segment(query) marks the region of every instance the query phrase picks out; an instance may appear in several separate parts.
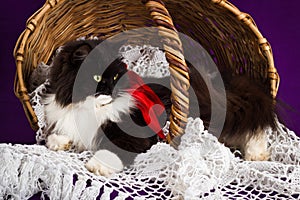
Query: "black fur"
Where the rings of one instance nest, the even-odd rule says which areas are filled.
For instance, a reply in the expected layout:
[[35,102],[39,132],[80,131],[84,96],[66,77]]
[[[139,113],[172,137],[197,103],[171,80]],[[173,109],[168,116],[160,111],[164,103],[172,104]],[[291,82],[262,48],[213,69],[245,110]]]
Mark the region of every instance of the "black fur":
[[[219,140],[227,145],[242,148],[238,145],[240,140],[244,140],[246,133],[252,136],[256,134],[259,129],[263,129],[267,127],[276,128],[276,124],[275,119],[276,115],[275,108],[275,100],[264,90],[265,86],[251,80],[245,75],[235,75],[234,77],[232,70],[223,70],[222,77],[224,83],[226,96],[223,96],[220,88],[216,88],[213,82],[215,80],[207,78],[205,80],[189,62],[191,90],[192,88],[195,92],[197,102],[191,102],[190,107],[191,115],[196,117],[197,113],[193,112],[198,103],[200,112],[200,116],[204,123],[205,127],[210,127],[212,133],[217,134],[218,128],[217,130],[218,124],[213,124],[211,121],[211,106],[214,102],[215,107],[219,112],[223,112],[224,107],[226,106],[226,116],[224,124]],[[225,106],[222,99],[226,99]]]
[[[87,96],[91,94],[90,88],[86,88],[91,84],[86,83],[82,84],[83,88],[78,88],[83,95],[79,98],[73,98],[72,93],[73,95],[73,88],[76,77],[79,69],[82,63],[91,50],[95,48],[100,41],[94,40],[89,40],[83,41],[76,41],[70,42],[64,46],[62,52],[58,53],[58,54],[53,61],[53,66],[50,72],[50,85],[48,89],[49,93],[56,94],[56,100],[60,105],[64,107],[68,105],[73,102],[75,103],[83,99]],[[88,77],[85,81],[92,81]]]

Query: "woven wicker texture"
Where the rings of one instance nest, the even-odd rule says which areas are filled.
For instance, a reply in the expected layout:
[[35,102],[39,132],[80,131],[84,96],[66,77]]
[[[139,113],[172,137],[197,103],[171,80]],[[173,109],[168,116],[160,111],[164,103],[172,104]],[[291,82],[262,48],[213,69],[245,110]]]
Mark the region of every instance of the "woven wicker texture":
[[28,90],[28,83],[30,75],[40,62],[47,63],[57,48],[68,41],[77,39],[82,36],[97,36],[102,40],[127,30],[143,27],[157,26],[159,29],[158,33],[162,38],[163,45],[170,65],[173,105],[172,109],[169,142],[174,136],[182,134],[187,120],[189,78],[180,40],[177,35],[177,31],[185,34],[197,41],[209,52],[221,71],[226,67],[232,67],[237,74],[247,74],[255,81],[260,81],[266,85],[265,90],[275,98],[277,93],[279,82],[279,77],[274,66],[272,51],[268,42],[260,33],[251,17],[247,14],[241,12],[229,2],[222,0],[165,0],[164,3],[160,1],[104,0],[48,0],[43,7],[27,20],[27,28],[21,35],[16,45],[14,55],[16,60],[17,70],[15,82],[15,93],[22,103],[31,126],[36,131],[38,127],[36,116],[29,101]]

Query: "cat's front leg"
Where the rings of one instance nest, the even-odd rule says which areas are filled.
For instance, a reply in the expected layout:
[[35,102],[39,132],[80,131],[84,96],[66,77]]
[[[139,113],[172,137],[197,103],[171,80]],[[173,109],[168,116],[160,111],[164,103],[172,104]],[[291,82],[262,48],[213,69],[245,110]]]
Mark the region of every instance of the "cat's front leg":
[[87,169],[97,175],[106,176],[104,177],[109,177],[116,173],[121,171],[124,167],[122,162],[120,158],[115,154],[110,151],[106,150],[98,150],[90,160],[85,165]]
[[72,141],[68,136],[64,135],[62,135],[52,134],[48,136],[46,142],[46,146],[50,149],[55,151],[64,150],[69,150],[72,146]]

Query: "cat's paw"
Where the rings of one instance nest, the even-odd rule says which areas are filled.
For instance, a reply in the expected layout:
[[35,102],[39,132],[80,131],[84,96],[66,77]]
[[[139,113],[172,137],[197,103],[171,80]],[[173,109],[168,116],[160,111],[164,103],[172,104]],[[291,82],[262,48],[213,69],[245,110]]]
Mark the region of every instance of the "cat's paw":
[[245,151],[244,159],[248,161],[266,161],[270,159],[270,152],[268,149],[268,144],[266,136],[267,135],[263,132],[255,136],[251,137],[248,141],[245,146],[244,153]]
[[46,146],[50,149],[55,151],[62,150],[69,150],[72,146],[72,142],[68,136],[62,135],[52,134],[47,137]]
[[85,167],[90,171],[97,175],[106,176],[104,177],[109,177],[118,172],[120,172],[123,168],[124,167],[121,160],[120,159],[117,155],[107,150],[100,150],[95,153],[95,155],[86,163]]
[[270,158],[270,152],[268,151],[263,151],[261,152],[257,152],[245,153],[245,160],[250,161],[268,161]]

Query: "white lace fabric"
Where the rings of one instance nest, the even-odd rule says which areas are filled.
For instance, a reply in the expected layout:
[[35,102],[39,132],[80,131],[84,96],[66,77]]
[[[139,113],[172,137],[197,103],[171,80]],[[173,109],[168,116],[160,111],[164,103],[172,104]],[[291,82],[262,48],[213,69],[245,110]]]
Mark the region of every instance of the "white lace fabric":
[[158,47],[154,47],[147,45],[141,46],[137,46],[125,45],[120,48],[119,53],[122,58],[123,58],[122,61],[127,64],[128,70],[134,71],[136,73],[142,77],[161,78],[170,76],[169,65],[166,59],[164,52],[160,50],[159,49]]
[[[185,133],[177,150],[164,143],[158,143],[145,153],[138,155],[133,165],[110,178],[94,175],[83,166],[93,154],[87,151],[80,153],[62,151],[54,152],[41,145],[20,145],[0,144],[0,199],[26,199],[41,191],[43,196],[47,196],[51,199],[94,199],[98,196],[102,199],[111,199],[114,195],[114,199],[185,199],[189,200],[198,199],[300,199],[300,138],[293,132],[278,122],[278,130],[274,131],[270,129],[265,130],[268,136],[269,146],[271,153],[271,161],[244,161],[238,158],[214,136],[206,131],[201,120],[189,118]],[[39,120],[39,129],[37,133],[37,142],[42,142],[45,138],[43,130],[46,125],[44,119],[43,106],[41,102],[41,95],[44,91],[47,82],[37,88],[31,95],[31,102]]]

